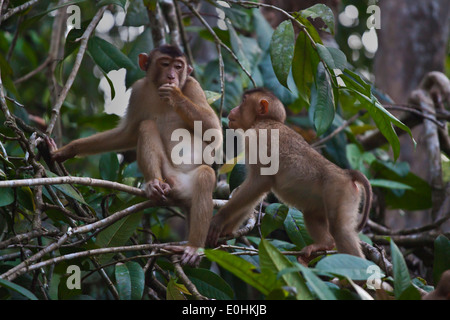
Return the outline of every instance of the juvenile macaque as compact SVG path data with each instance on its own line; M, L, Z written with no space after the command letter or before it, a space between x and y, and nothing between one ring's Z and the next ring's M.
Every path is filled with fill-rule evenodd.
M145 190L149 198L162 203L168 198L187 211L187 222L189 230L187 247L173 247L174 251L183 252L182 264L197 265L200 259L196 249L204 246L213 209L212 195L216 180L214 169L202 163L202 154L193 152L189 155L193 162L175 165L171 158L171 149L179 142L170 140L175 129L187 129L191 134L192 146L196 140L204 149L206 145L202 138L193 134L194 121L201 121L203 132L209 129L218 129L217 139L222 139L220 123L218 118L207 102L205 95L199 83L190 74L192 69L183 53L174 46L165 45L151 51L148 55L144 53L139 55L139 67L146 72L146 77L137 81L132 87L132 91L126 115L116 128L84 138L75 140L60 149L52 151L52 159L61 162L78 155L81 156L116 150L120 151L137 148L137 162L146 182ZM55 149L54 142L50 149Z
M262 165L260 161L255 164L247 164L248 176L230 200L212 219L207 241L208 245L215 246L219 237L231 234L241 223L265 194L271 191L283 202L298 209L303 212L307 230L315 242L302 250L305 257L309 257L313 251L332 249L336 245L339 252L364 257L360 247L357 231L357 216L362 193L359 186L362 186L364 195L363 219L359 226L359 230L364 226L370 209L372 196L370 184L364 175L357 171L341 169L329 161L308 145L302 137L283 123L286 117L284 106L270 91L258 88L245 92L241 104L229 112L229 127L233 129L254 130L260 143L261 132L265 130L272 136L278 129L279 146L278 173L263 175L261 169L270 165ZM272 150L272 140L267 138L267 150ZM246 158L250 155L246 151Z

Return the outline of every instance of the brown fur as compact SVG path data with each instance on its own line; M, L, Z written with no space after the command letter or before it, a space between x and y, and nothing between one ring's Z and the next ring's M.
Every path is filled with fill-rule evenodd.
M356 220L361 196L361 192L355 183L361 185L365 191L365 202L363 216L363 224L367 219L371 201L371 186L363 174L353 170L343 170L322 156L315 150L297 133L282 123L284 108L280 101L270 94L263 90L254 90L245 94L242 104L231 111L229 116L231 128L255 128L258 135L259 129L279 130L279 171L274 175L265 176L260 174L261 163L248 165L248 176L236 193L212 220L208 240L209 245L215 245L219 236L232 233L263 196L269 191L273 191L281 201L302 211L308 231L314 240L314 244L303 249L305 256L309 256L312 251L332 249L336 245L339 252L363 257L357 233ZM265 111L263 99L269 101L268 110ZM268 150L270 150L270 139L268 139Z
M187 248L175 248L184 251L182 262L194 265L199 262L196 248L204 246L213 207L212 194L214 189L215 173L208 165L190 164L174 165L170 159L171 149L179 142L171 140L171 134L176 129L188 129L194 139L202 139L193 135L194 121L201 121L203 131L212 128L217 129L221 139L221 126L218 118L207 102L204 92L198 82L189 75L192 69L179 49L171 46L163 46L145 54L139 54L139 62L141 69L147 71L147 76L134 83L126 115L116 128L86 138L75 140L52 153L52 158L60 162L78 155L86 155L115 150L137 149L137 162L145 178L147 196L156 201L163 201L169 198L188 210L188 222L190 229ZM192 157L203 157L194 153ZM202 141L203 148L207 145Z

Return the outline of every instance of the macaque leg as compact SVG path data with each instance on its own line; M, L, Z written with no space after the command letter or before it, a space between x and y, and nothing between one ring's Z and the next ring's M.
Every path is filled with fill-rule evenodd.
M207 241L208 245L212 247L217 246L217 241L220 236L228 235L232 233L252 211L257 203L270 189L273 183L272 179L268 176L263 176L253 177L249 176L242 184L237 191L224 207L221 208L217 214L213 217L208 234Z
M199 263L200 259L197 253L197 249L205 246L205 244L212 215L213 209L213 203L212 196L216 183L216 178L214 170L210 167L205 165L202 165L194 171L191 188L192 188L192 196L191 205L189 213L189 228L188 243L185 251L181 259L183 264L196 265Z
M143 120L139 126L139 132L137 144L137 162L146 182L146 186L145 190L149 198L156 201L165 200L171 189L170 185L162 180L164 179L162 170L163 166L168 166L169 164L157 125L155 121L151 120Z
M306 259L311 255L312 252L323 250L331 250L334 246L334 241L331 235L328 230L328 222L325 208L318 209L320 210L304 212L304 218L307 230L314 242L314 243L302 249L301 251Z
M364 258L359 242L360 242L356 229L356 218L358 211L358 206L353 205L359 203L355 200L354 202L352 198L347 198L346 202L328 210L328 218L330 226L330 231L335 241L337 249L340 253L345 253Z

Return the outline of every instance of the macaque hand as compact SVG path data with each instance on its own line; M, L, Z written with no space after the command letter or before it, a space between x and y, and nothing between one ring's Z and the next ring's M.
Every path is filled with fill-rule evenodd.
M158 88L158 92L160 99L172 106L178 105L177 104L178 100L182 97L182 93L180 89L174 84L163 84Z
M206 242L209 247L215 247L217 246L219 237L223 235L223 224L220 218L217 214L212 218L210 225L208 233Z
M192 267L198 267L199 264L202 258L201 252L202 254L203 250L203 249L199 247L188 245L184 246L168 246L165 248L175 253L183 254L182 255L180 261L182 265L186 265Z
M158 179L153 179L153 180L146 183L145 190L146 193L148 198L150 199L158 202L167 200L167 197L171 189L170 185Z
M51 158L51 160L58 162L63 162L68 159L75 157L75 152L73 152L73 148L69 145L59 149L58 148L55 142L52 138L46 137L45 139L45 143L47 144Z

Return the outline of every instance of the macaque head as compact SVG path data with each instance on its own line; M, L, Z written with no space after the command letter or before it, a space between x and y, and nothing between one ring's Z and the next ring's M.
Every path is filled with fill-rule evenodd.
M183 87L187 78L193 69L188 63L186 57L180 49L171 45L163 45L152 50L148 55L144 53L139 54L139 65L142 70L147 72L147 76L158 88L164 84L169 84L177 86L179 88Z
M273 93L266 89L262 88L256 88L244 92L241 104L231 110L228 117L229 121L229 127L232 129L241 129L246 130L253 126L254 122L261 119L270 119L281 122L285 122L286 115L285 108L281 102Z

